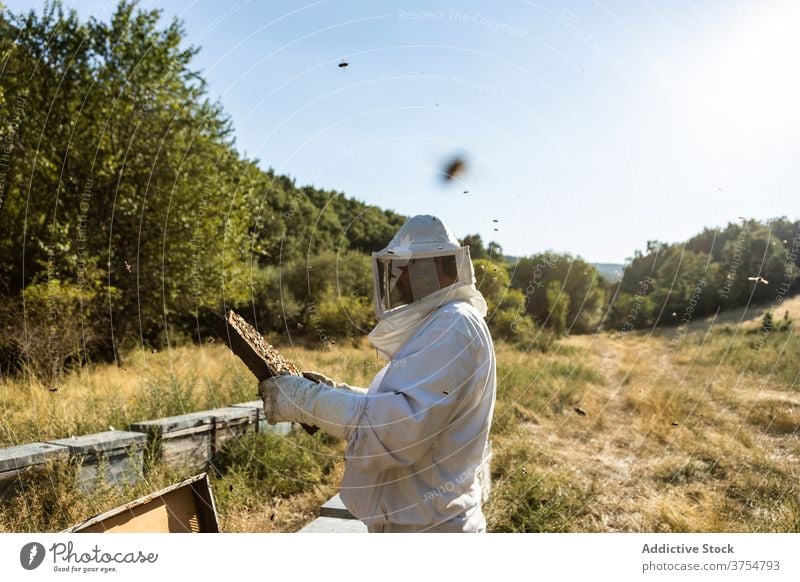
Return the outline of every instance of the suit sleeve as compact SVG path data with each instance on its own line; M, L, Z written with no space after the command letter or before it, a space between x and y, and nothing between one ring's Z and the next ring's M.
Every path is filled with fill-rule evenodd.
M393 360L382 381L378 392L367 396L367 403L357 424L348 436L347 457L351 467L364 472L376 472L394 467L411 465L420 459L431 445L435 436L447 427L463 406L468 405L475 396L467 393L478 364L475 360L474 335L465 333L457 323L444 321L437 324L413 340L400 358Z

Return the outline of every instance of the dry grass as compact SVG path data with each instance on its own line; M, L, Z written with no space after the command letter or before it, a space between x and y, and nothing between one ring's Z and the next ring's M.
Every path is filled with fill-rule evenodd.
M165 467L157 467L141 477L135 485L119 488L98 483L91 495L81 495L76 489L78 466L71 462L52 463L43 470L23 474L18 485L21 493L0 504L0 532L57 532L79 523L88 518L180 481L186 477Z
M509 531L800 531L800 367L796 329L773 332L761 346L754 347L759 314L738 324L730 317L692 324L684 336L669 328L656 332L568 337L546 353L522 351L498 344L498 396L493 429L493 496L486 510L491 530ZM121 428L128 422L253 399L256 387L246 371L222 346L208 345L158 354L134 353L121 368L105 366L70 377L55 395L35 386L7 382L0 387L1 440L8 444L101 430L116 421ZM314 516L319 505L334 492L341 475L341 445L318 436L292 435L279 446L243 442L239 444L260 451L253 463L235 461L213 479L225 531L295 531ZM353 384L365 386L382 365L369 348L337 345L331 353L286 346L281 350L302 369L315 369ZM135 494L104 492L101 501L81 500L68 516L103 510ZM30 528L48 516L26 521L8 516L41 511L29 506L0 511L0 529ZM61 487L64 500L50 505L64 508L75 495ZM800 310L800 297L783 303L793 313ZM306 475L299 484L286 475ZM62 515L53 524L69 525Z
M500 350L499 399L493 439L498 455L494 462L495 491L488 510L490 525L495 530L533 531L800 531L800 360L796 329L773 332L761 346L753 342L763 310L755 310L755 315L737 327L721 330L716 320L691 324L685 336L668 327L655 333L605 334L569 338L549 354L527 354L527 375ZM800 310L799 296L784 303L791 314ZM577 415L568 405L577 400L586 416ZM564 389L559 377L571 385Z
M34 383L4 381L0 386L0 447L107 430L110 425L121 430L134 422L257 399L257 386L247 369L224 346L209 344L199 347L180 347L164 353L135 352L127 355L122 366L103 365L71 374L55 394ZM342 446L321 435L311 438L299 432L285 437L270 435L251 435L229 444L217 460L212 476L223 531L295 531L316 516L319 506L336 492L342 469ZM0 531L56 531L186 477L163 467L148 469L137 486L121 489L101 487L88 496L75 492L75 466L63 462L41 472L24 476L24 494L0 505ZM317 369L356 385L366 385L382 364L373 351L349 342L330 353L283 345L282 352L302 369Z
M0 379L0 447L109 430L109 425L121 430L138 421L218 407L257 399L257 388L252 376L243 364L224 346L215 343L202 346L180 347L157 353L138 351L128 354L121 365L100 365L70 373L57 392L51 392L35 381ZM373 351L350 346L338 347L335 352L321 352L294 346L282 347L282 352L302 369L321 369L333 376L357 385L366 384L381 365Z

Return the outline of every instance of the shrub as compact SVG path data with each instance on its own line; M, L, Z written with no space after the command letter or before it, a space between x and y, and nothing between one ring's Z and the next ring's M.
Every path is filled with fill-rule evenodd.
M88 312L95 297L95 293L56 279L29 285L25 290L21 300L9 300L0 307L0 345L4 345L6 354L15 354L19 359L19 366L48 388L57 388L61 383L64 373L69 367L80 365L87 357L88 351L98 339L93 327L94 323Z
M335 297L329 295L318 305L310 305L307 313L305 325L308 338L313 341L319 341L326 345L330 344L333 338L357 337L369 332L374 325L374 311L371 303L366 298L350 295L343 295Z

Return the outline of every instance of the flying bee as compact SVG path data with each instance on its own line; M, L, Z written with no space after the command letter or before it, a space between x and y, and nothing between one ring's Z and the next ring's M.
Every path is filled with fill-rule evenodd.
M443 177L445 181L450 181L454 179L465 170L466 165L463 159L459 157L455 157L448 163L443 172Z
M343 59L342 58L337 66L341 69L346 69L349 65L349 64L344 58Z

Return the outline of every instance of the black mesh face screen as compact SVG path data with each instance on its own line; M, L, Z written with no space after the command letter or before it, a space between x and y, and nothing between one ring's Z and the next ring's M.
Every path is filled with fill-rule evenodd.
M447 256L436 257L437 267L438 272L447 280L452 280L450 284L454 283L458 278L458 272L457 261L455 255L445 255Z
M458 275L457 262L454 254L436 257L403 259L381 259L377 261L378 273L379 296L384 310L391 309L418 301L435 292L456 282Z

